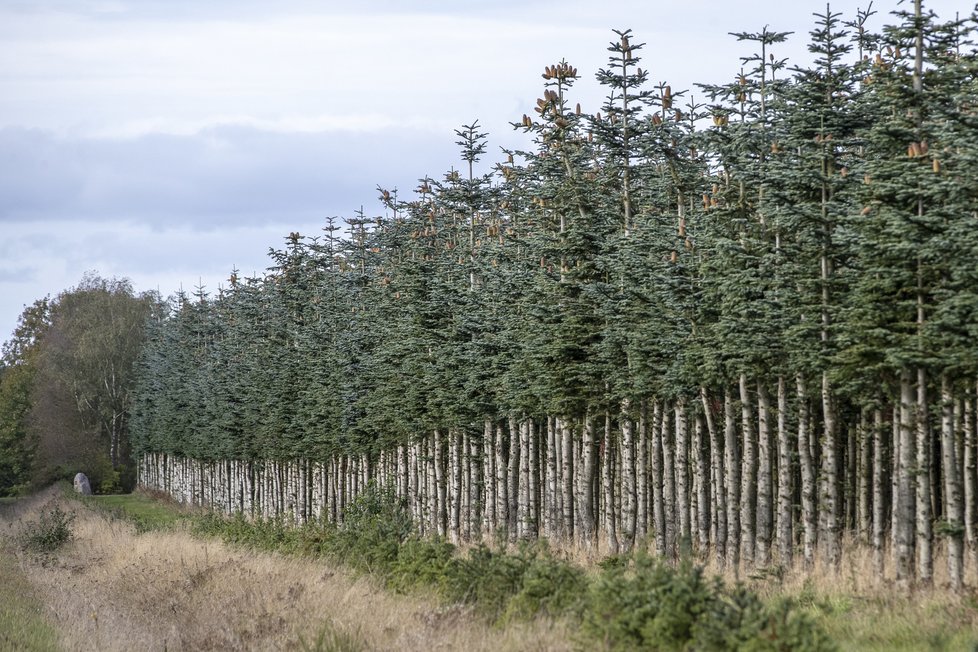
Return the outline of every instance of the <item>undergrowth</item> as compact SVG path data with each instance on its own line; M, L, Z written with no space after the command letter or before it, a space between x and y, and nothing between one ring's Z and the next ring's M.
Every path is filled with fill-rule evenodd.
M339 526L316 521L297 528L282 520L249 521L242 517L199 516L192 525L197 534L219 536L227 542L263 550L333 558L356 570L380 578L389 589L404 592L421 589L432 590L448 603L466 605L496 624L544 615L578 622L583 646L615 650L684 650L819 651L836 649L832 641L805 611L786 599L765 602L744 586L727 587L720 579L706 577L702 569L687 563L674 568L643 554L611 558L592 575L555 553L543 541L522 544L514 550L478 545L462 552L444 540L417 537L408 513L391 492L374 486L350 504Z
M41 514L38 521L29 523L24 528L20 536L20 544L22 549L28 552L43 554L53 553L71 540L73 535L71 526L75 517L73 513L66 513L58 504Z

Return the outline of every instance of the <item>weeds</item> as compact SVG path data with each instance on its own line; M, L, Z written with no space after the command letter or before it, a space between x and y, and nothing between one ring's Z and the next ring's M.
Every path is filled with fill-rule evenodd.
M299 642L301 649L305 652L359 652L368 648L358 632L348 633L339 630L327 621L319 630L314 641L307 642L301 637Z
M72 532L71 525L75 517L73 513L65 513L60 506L56 505L46 512L42 512L38 521L27 525L21 535L20 541L22 549L26 551L41 554L53 553L72 539Z
M222 536L225 541L265 550L329 556L357 570L381 578L388 588L403 592L419 589L435 590L448 604L469 606L491 622L500 623L544 616L576 619L586 647L597 645L606 649L797 650L816 652L835 649L831 641L806 612L785 600L764 601L742 585L728 589L719 578L708 579L703 569L688 562L674 568L643 554L610 557L600 564L597 574L589 577L581 568L555 555L544 542L524 543L514 551L480 545L461 553L447 541L417 538L407 511L390 492L373 486L350 504L339 527L318 522L295 528L279 520L250 522L239 516L228 519L213 515L197 519L194 528L198 533ZM325 629L320 638L323 646L310 649L346 649Z

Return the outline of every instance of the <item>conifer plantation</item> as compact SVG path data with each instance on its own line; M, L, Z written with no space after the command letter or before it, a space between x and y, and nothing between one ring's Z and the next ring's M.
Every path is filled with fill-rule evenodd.
M341 520L345 506L371 483L391 488L422 533L458 542L503 536L513 541L540 537L607 553L646 547L665 559L692 556L733 568L840 566L856 546L871 549L876 570L905 585L930 583L939 564L956 590L978 569L978 55L972 43L975 15L944 22L916 2L889 18L895 24L874 32L874 14L817 13L809 39L813 63L798 69L776 56L786 32L738 33L746 55L727 83L680 91L657 81L642 43L629 30L613 32L607 65L596 73L607 100L592 110L578 105L574 86L582 73L565 60L545 66L535 112L515 120L528 148L508 152L484 175L489 142L476 121L455 131L462 158L442 177L421 179L412 194L379 189L384 215L329 220L321 235L290 234L261 277L231 279L212 297L201 290L161 304L148 328L130 425L141 483L186 501L261 518Z

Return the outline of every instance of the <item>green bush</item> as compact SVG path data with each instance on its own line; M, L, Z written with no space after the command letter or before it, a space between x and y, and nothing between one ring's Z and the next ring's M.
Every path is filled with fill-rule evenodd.
M383 575L390 573L397 561L399 548L414 531L410 516L405 507L399 503L392 489L379 487L371 482L364 492L355 498L344 510L342 522L324 543L323 551L332 554L357 570L365 572L377 572Z
M455 546L443 540L427 540L412 536L400 545L396 559L387 578L387 586L395 591L404 592L419 587L441 587L445 585L450 565L455 553Z
M508 603L521 589L524 575L529 565L529 561L523 548L517 555L494 551L483 544L468 551L467 556L453 558L448 565L443 591L446 598L451 602L473 605L477 610L493 620L498 619L503 613Z
M675 568L639 554L627 565L620 563L608 564L591 586L581 631L585 636L610 650L740 650L765 651L796 650L814 652L834 649L834 645L815 623L791 603L782 601L766 604L754 593L741 586L729 590L717 579L706 579L703 569L686 562Z
M76 515L64 512L59 506L55 506L46 512L42 512L38 522L28 524L21 536L21 545L24 550L36 553L52 553L70 541L73 536L71 525Z
M587 581L584 571L568 562L551 556L546 548L541 547L524 571L520 588L508 603L504 617L508 620L529 619L541 614L557 616L581 610L583 596L587 593Z

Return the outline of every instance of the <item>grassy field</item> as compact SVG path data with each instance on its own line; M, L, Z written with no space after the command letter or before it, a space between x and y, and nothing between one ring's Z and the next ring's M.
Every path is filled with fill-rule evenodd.
M37 651L58 650L58 636L44 612L43 605L36 597L31 585L22 571L12 541L0 540L0 650ZM10 510L15 501L11 499L3 499L0 503L0 518Z
M750 587L769 600L789 599L804 607L825 629L842 650L877 652L896 650L960 650L966 652L978 652L978 591L972 588L957 596L940 587L942 569L938 569L936 588L916 591L910 594L898 591L890 581L875 578L867 551L866 555L851 555L852 563L837 573L819 569L807 576L798 570L781 577L771 576L746 580ZM120 513L129 513L139 517L149 497L111 497ZM177 517L176 506L159 504L157 509L168 510ZM727 581L732 583L735 578L727 577Z
M101 495L78 498L83 502L102 512L115 517L124 518L132 522L138 531L148 531L169 528L189 518L190 514L175 503L151 496L144 493L137 492L131 494Z
M64 503L76 513L75 540L56 563L33 564L24 569L37 597L52 610L61 626L61 647L84 650L84 641L100 649L123 649L135 642L148 649L165 645L172 650L239 646L248 649L532 649L582 649L574 623L541 619L490 626L469 607L448 605L422 590L396 596L369 575L357 574L328 560L297 557L228 546L212 538L192 535L189 525L196 517L176 505L141 494L95 497ZM955 596L939 587L907 594L873 576L868 560L860 560L837 573L818 571L807 577L798 572L747 580L750 586L767 600L791 599L812 615L842 650L866 651L903 650L978 651L978 593L973 588ZM13 557L7 554L0 569L0 632L12 628L3 623L24 622L17 630L30 633L11 649L53 649L52 631L38 615L38 605ZM73 604L64 598L66 585L99 587L86 605ZM582 561L593 573L595 560ZM14 508L0 506L0 515Z
M86 651L177 650L434 650L573 650L566 626L542 620L495 628L465 608L447 608L431 595L394 595L375 580L323 561L230 547L215 539L195 537L179 522L188 515L175 506L161 505L169 516L147 506L146 497L134 496L74 500L54 490L18 503L16 516L0 517L0 536L11 542L28 523L57 506L73 515L73 540L47 558L25 556L23 571L38 600L45 605L57 627L57 649ZM119 517L130 512L142 522L139 528ZM149 518L167 526L161 529L145 529ZM32 649L0 645L0 650Z

